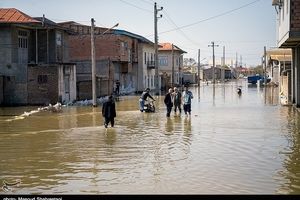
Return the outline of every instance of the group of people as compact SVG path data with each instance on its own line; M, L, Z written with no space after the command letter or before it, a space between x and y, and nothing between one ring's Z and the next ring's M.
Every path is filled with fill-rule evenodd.
M181 106L183 103L183 109L186 116L187 114L191 115L191 100L193 99L193 95L191 91L189 91L187 86L185 86L185 88L183 92L182 91L182 95L180 91L179 91L177 87L174 87L174 91L172 88L169 88L168 93L165 95L164 102L167 108L167 112L166 116L169 117L171 113L173 106L174 108L175 116L178 108L179 113L180 115L182 110Z
M187 85L181 95L181 92L176 87L172 88L169 89L167 94L165 95L164 102L167 108L167 112L166 117L170 117L171 112L173 107L174 107L175 116L177 112L178 109L180 115L182 111L182 106L181 106L183 103L183 109L185 114L187 115L187 114L191 115L191 100L193 99L193 95L191 91L189 91ZM107 128L109 123L111 123L111 127L114 127L114 119L116 116L116 112L115 103L113 97L114 96L109 96L107 101L103 104L102 109L102 115L104 119L104 124L105 128ZM148 87L142 94L139 100L140 111L143 112L144 110L144 105L147 98L151 98L154 102L156 100L149 94L150 90Z

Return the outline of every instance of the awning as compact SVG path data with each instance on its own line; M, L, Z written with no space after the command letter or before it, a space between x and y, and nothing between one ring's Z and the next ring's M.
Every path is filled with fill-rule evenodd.
M268 60L269 59L281 61L292 61L292 50L290 49L281 49L277 48L275 49L267 50L266 52Z

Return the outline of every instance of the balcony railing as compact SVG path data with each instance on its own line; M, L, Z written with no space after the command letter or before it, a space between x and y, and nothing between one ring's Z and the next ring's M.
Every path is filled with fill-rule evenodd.
M155 67L155 61L147 61L147 68L150 69L154 69Z

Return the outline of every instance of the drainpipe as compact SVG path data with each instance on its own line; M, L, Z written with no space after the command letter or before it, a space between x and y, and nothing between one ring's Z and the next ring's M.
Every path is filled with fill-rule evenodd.
M36 39L36 59L35 60L37 65L38 63L38 31L36 28L36 33L35 37L36 35L35 41Z

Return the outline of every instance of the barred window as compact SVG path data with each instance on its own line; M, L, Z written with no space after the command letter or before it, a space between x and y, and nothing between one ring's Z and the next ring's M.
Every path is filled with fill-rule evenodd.
M25 31L19 30L18 33L18 47L21 48L28 48L28 33Z
M43 84L48 82L48 76L46 75L38 75L38 82L39 84Z

